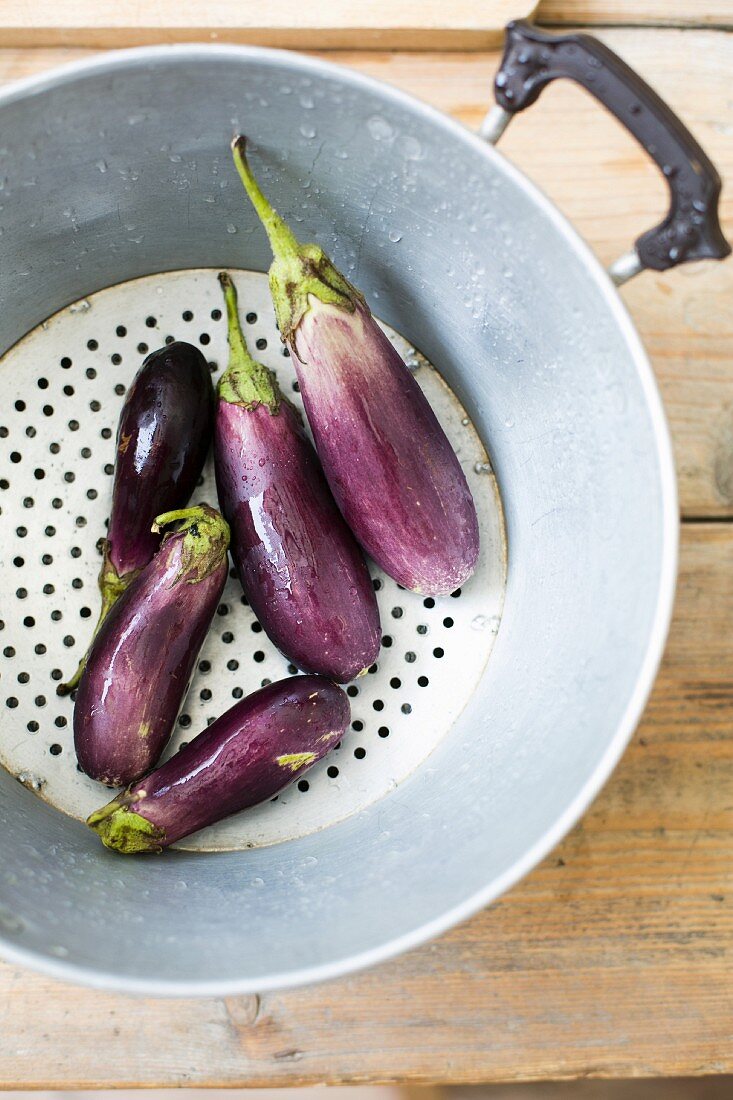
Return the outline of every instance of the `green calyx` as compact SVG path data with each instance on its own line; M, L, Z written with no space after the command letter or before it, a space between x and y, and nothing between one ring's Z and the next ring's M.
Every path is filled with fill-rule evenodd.
M206 504L168 512L157 517L151 529L156 532L176 521L179 525L176 530L164 536L162 547L172 538L181 538L181 564L173 584L181 582L192 584L201 582L218 568L226 558L230 537L230 528L220 513Z
M102 599L99 617L92 636L93 642L109 612L121 595L137 576L140 570L133 570L120 576L111 560L110 555L111 546L108 540L104 539L100 541L103 554L103 561L98 580L98 585ZM85 669L92 642L79 663L73 676L66 682L59 684L56 690L58 695L63 696L68 694L77 688Z
M230 403L240 405L250 411L264 404L273 415L278 414L281 394L273 373L251 356L242 332L238 310L236 289L228 273L222 271L218 277L225 296L228 328L228 341L230 349L229 365L219 382L217 390L220 399Z
M125 854L133 854L147 852L162 852L165 832L137 813L128 808L130 795L126 792L90 815L86 823L92 829L97 832L105 846L115 851Z
M313 244L301 244L287 224L264 196L250 168L246 154L246 138L240 134L232 143L234 162L245 189L267 233L274 257L269 273L269 283L281 336L286 343L291 344L299 324L309 307L309 298L313 296L324 303L335 305L352 313L358 304L367 309L363 296L338 270L319 245Z

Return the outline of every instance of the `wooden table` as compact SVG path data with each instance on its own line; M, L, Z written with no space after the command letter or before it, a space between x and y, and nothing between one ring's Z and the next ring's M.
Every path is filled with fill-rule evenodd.
M138 1001L69 987L11 966L0 966L0 1086L9 1088L176 1084L260 1085L350 1081L466 1082L599 1075L621 1076L720 1073L733 1071L733 487L733 263L692 266L666 274L644 274L622 291L655 365L673 430L680 482L683 525L679 596L665 661L643 723L614 776L578 827L524 882L490 908L436 942L364 974L314 988L265 996L197 1001ZM627 135L579 90L554 85L532 111L511 125L501 149L555 199L606 263L623 251L664 210L664 189L651 166ZM733 39L723 28L695 26L695 7L673 0L547 0L539 14L549 22L596 22L598 35L648 78L689 124L724 175L733 176ZM475 127L486 109L498 53L475 48L470 52L342 52L337 60L400 86ZM0 48L0 81L4 82L85 55L77 48ZM707 8L706 24L733 25L732 0ZM731 198L726 199L728 236L733 235Z

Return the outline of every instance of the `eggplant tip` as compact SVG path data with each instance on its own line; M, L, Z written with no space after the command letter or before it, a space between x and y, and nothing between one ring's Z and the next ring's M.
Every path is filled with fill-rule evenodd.
M111 850L124 854L133 854L149 852L161 852L165 833L142 816L125 807L117 798L105 806L91 814L85 823L97 833L105 846Z

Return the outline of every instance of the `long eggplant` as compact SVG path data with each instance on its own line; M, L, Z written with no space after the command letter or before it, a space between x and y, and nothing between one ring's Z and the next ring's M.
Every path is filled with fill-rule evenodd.
M75 750L81 767L91 777L113 787L131 783L155 765L169 739L197 657L222 594L227 575L228 526L219 513L206 504L157 516L156 530L178 521L178 529L165 535L157 555L134 579L107 615L93 643L75 700L74 723Z
M115 601L136 576L152 559L160 544L161 534L151 529L157 515L186 505L193 491L205 460L213 429L214 395L210 372L201 351L188 343L173 342L147 356L128 391L118 425L116 459L111 511L107 538L102 541L103 561L98 581L102 602L95 634ZM65 695L77 686L83 670L85 656L71 680L57 687L58 694Z
M231 815L272 797L324 756L342 736L351 718L348 699L339 687L318 676L300 676L269 685L236 704L162 766L90 816L86 824L98 832L105 846L123 853L158 852L186 836Z
M345 279L317 244L300 244L288 226L264 197L246 159L246 138L239 136L232 145L236 168L267 233L274 257L268 276L281 335L291 351L314 440L327 479L341 512L362 546L383 569L404 587L431 596L445 594L462 585L475 569L479 550L479 531L474 503L459 461L415 379L372 316L363 295Z
M379 614L371 581L362 553L336 506L314 450L305 433L299 413L282 394L272 373L249 355L239 322L236 291L228 274L219 275L227 306L230 364L219 382L215 432L215 467L220 506L232 529L232 556L247 598L265 631L282 652L301 669L345 683L369 667L377 657L381 638Z

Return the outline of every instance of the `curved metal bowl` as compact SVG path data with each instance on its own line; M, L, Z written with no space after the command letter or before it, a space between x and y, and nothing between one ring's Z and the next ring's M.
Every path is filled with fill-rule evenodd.
M576 821L614 767L640 715L662 652L673 600L677 537L675 481L667 428L650 367L632 324L606 274L556 209L504 159L454 122L393 89L320 61L282 52L232 47L188 46L134 50L108 55L5 89L0 97L3 171L0 351L63 305L104 286L155 271L216 265L267 268L266 242L229 167L228 142L235 127L248 133L256 149L264 185L284 214L296 217L365 292L377 312L423 350L458 394L492 452L506 511L510 557L506 608L495 651L477 692L441 746L409 780L365 811L319 834L246 854L181 854L122 863L80 825L57 814L4 773L0 778L0 927L4 955L59 975L101 986L157 994L215 994L264 990L336 976L412 947L489 903L533 866Z

